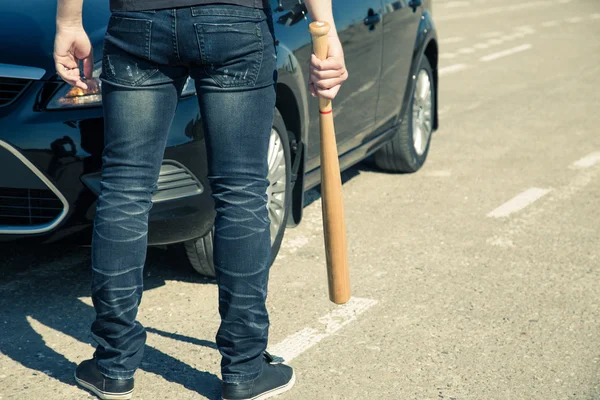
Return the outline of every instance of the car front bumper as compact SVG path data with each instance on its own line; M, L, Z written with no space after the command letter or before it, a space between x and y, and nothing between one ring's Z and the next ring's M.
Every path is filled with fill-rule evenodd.
M12 241L45 243L66 242L82 245L90 244L100 179L104 142L103 133L104 127L101 107L55 111L45 111L40 106L40 98L51 82L32 82L26 94L14 104L0 109L0 242ZM149 245L175 243L203 236L211 229L214 219L214 207L207 178L206 150L196 97L192 96L181 100L170 133L158 184L149 218Z

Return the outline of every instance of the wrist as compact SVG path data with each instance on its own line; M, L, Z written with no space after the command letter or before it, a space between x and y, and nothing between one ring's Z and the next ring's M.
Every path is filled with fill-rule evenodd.
M81 19L77 20L78 19L72 20L57 19L56 23L57 29L57 30L64 31L78 31L83 29L83 25Z

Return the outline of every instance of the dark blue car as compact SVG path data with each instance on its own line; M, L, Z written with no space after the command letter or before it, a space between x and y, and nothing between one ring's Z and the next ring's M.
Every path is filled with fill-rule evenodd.
M96 198L99 190L103 135L102 100L100 91L85 93L62 82L55 73L52 54L55 29L55 2L44 0L3 1L0 7L0 241L19 241L33 244L67 242L82 245L90 244ZM333 0L334 15L350 75L335 101L335 122L341 169L348 168L372 153L379 168L395 172L416 172L426 160L432 132L437 128L438 47L430 0ZM279 76L276 108L269 153L269 210L274 259L278 251L286 226L298 224L301 220L304 192L320 183L318 104L307 92L308 66L312 48L303 0L272 0L277 42ZM172 127L150 216L149 245L184 243L193 268L204 274L212 276L212 226L215 212L207 180L206 153L203 130L193 83L188 82L183 92ZM84 24L99 62L109 12L107 0L89 0L84 3ZM97 62L94 75L99 76L101 64Z

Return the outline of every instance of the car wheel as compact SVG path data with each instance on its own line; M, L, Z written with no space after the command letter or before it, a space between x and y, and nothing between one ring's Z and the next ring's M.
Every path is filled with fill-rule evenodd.
M424 56L416 76L416 80L410 102L405 112L401 123L394 137L383 147L375 153L374 159L377 166L384 170L392 172L406 172L410 173L418 171L422 166L427 158L433 127L434 106L436 94L433 82L433 73L429 61Z
M270 183L267 190L268 200L267 207L270 220L271 248L271 264L276 259L284 234L291 203L291 181L292 171L289 139L284 121L279 112L276 110L269 144L268 159L268 178ZM210 277L215 277L215 269L213 259L213 230L203 237L197 239L184 242L184 246L191 265L200 274Z

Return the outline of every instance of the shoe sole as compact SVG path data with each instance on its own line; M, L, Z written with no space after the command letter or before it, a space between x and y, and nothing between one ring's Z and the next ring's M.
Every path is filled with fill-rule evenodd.
M289 390L294 386L295 382L295 371L293 371L292 377L288 383L280 387L271 390L254 397L242 400L265 400L269 398L274 397L283 393ZM222 397L221 400L229 400Z
M92 392L96 395L103 400L127 400L132 398L133 390L123 393L114 393L106 392L102 391L94 386L82 380L75 376L75 379L78 385Z

